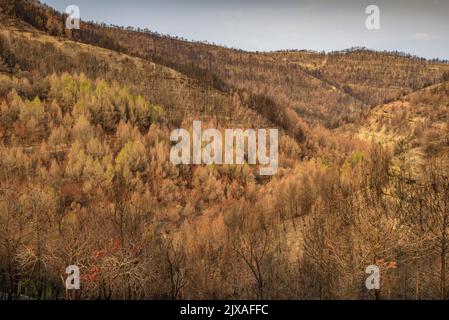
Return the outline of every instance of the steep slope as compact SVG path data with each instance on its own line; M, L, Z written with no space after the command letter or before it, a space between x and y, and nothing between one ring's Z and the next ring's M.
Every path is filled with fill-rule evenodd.
M262 124L267 124L267 121L248 108L243 108L239 105L238 101L228 94L210 88L172 69L138 58L118 53L110 50L49 36L18 20L2 17L0 24L0 57L3 67L3 72L25 78L29 81L28 92L24 89L23 93L31 99L35 95L33 91L40 92L45 88L46 83L37 80L55 73L67 72L72 73L83 73L92 79L101 78L111 81L117 81L143 96L153 103L163 105L166 111L166 120L175 125L180 125L179 121L193 119L214 120L222 123L226 122L234 126L240 126L245 123ZM46 59L35 59L40 56Z
M302 52L298 53L254 53L239 51L201 43L195 43L122 29L101 29L105 34L116 39L119 46L136 55L168 65L191 74L205 82L209 82L219 87L230 86L270 97L280 105L296 111L304 119L310 122L318 122L334 128L344 123L357 121L362 113L372 106L399 98L403 94L443 81L449 77L449 64L426 61L419 58L390 53L382 53L360 49L326 54ZM297 55L301 56L298 63Z
M368 141L373 140L391 148L394 152L396 159L413 166L416 173L425 172L426 168L422 167L424 160L430 157L447 156L449 152L449 81L416 91L399 100L374 108L364 124L358 131L358 136Z
M83 24L81 30L72 31L65 29L63 23L65 17L48 7L40 4L36 1L29 1L23 0L18 1L2 0L0 4L5 14L13 19L18 18L47 33L54 36L61 36L86 43L90 43L117 51L133 54L131 47L124 48L119 45L117 39L118 35L108 36L106 33L113 30L91 24ZM249 93L242 90L230 90L227 87L226 94L237 94L236 100L240 100L242 104L255 110L265 118L269 118L271 122L284 129L292 136L297 137L300 142L303 139L304 135L301 127L296 126L296 121L294 112L289 112L285 106L278 106L273 100L266 96ZM202 72L197 66L193 66L194 72L188 72L182 68L178 68L178 70L198 80L206 88L223 90L223 88L215 83L211 87L211 83L201 78L197 77L197 71L209 78L210 72ZM132 38L128 38L128 45L133 43ZM167 62L166 66L171 67L175 67ZM152 60L160 64L161 62L156 60Z
M377 52L361 48L355 48L344 51L334 52L328 54L303 51L288 51L272 53L277 58L301 66L308 72L325 81L334 85L343 91L355 97L370 106L374 106L398 99L401 96L433 84L449 80L449 64L438 60L428 61L424 59L396 52Z
M138 31L89 23L82 23L81 30L65 30L63 24L64 16L49 8L31 0L27 1L20 0L11 5L9 11L13 14L20 17L34 26L51 34L67 37L81 42L90 43L120 51L173 68L219 90L239 90L240 97L260 113L302 140L307 127L304 120L310 123L319 123L331 128L335 128L342 124L355 122L372 106L399 98L402 95L435 83L442 82L449 74L449 65L440 63L424 61L418 58L389 53L379 53L360 49L328 54L300 51L292 52L252 53L201 43L190 42L169 37L164 37L146 30Z

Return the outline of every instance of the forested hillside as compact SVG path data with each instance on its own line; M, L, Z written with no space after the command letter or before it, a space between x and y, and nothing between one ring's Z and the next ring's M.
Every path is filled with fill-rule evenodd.
M22 295L42 299L448 299L447 246L449 219L449 64L395 53L377 52L361 49L330 53L299 51L256 53L178 39L149 32L83 22L80 30L66 30L63 15L35 1L0 0L0 290L13 300ZM261 177L254 165L173 165L170 161L170 132L177 128L191 128L193 119L202 121L204 128L279 128L279 172L271 177ZM382 289L368 292L364 286L367 265L377 264L382 270ZM64 290L65 267L76 264L81 270L81 291Z

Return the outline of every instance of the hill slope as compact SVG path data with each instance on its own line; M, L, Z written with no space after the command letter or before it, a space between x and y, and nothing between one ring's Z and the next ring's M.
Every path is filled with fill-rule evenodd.
M426 159L449 154L449 82L443 82L414 92L405 96L399 100L374 108L367 119L365 124L359 128L358 136L368 141L372 140L392 148L396 159L414 167L414 173L421 175L426 172Z
M310 52L252 53L120 28L84 23L79 31L65 30L63 15L33 0L0 0L0 291L13 299L24 295L38 299L418 299L447 298L447 253L449 199L448 100L447 64L395 54L356 50L326 54ZM205 128L279 128L280 169L274 177L260 177L257 165L173 165L170 161L171 129L190 128L192 120L202 120ZM75 264L81 268L82 288L77 291L64 290L65 267ZM382 271L382 291L365 291L366 267L375 263Z

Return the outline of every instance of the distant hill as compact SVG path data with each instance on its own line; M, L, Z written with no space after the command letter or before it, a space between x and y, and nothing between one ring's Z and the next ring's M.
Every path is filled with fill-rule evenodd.
M46 6L41 5L36 1L29 1L15 1L11 14L18 16L35 27L52 35L57 35L126 53L167 66L220 90L242 90L251 95L262 95L273 101L276 105L255 106L258 110L294 134L300 135L304 128L302 121L323 123L326 127L333 128L345 123L357 121L362 113L372 106L397 99L402 95L449 78L449 65L397 54L376 52L360 49L324 54L304 51L263 53L251 53L203 43L180 40L172 37L161 36L153 32L139 32L126 28L112 27L83 22L81 30L65 30L63 15ZM294 110L299 117L285 111L279 113L283 108ZM276 108L277 112L269 109Z

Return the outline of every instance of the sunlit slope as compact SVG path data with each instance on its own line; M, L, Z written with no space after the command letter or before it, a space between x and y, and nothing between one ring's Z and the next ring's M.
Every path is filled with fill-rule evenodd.
M0 23L0 71L6 75L12 75L25 78L30 82L29 99L33 97L33 91L39 91L47 83L36 80L54 73L59 73L67 72L73 74L83 73L93 80L100 78L113 82L117 82L140 94L153 103L163 105L165 112L165 119L169 125L180 125L181 122L196 119L204 121L215 121L222 124L226 123L233 126L268 124L269 122L249 108L242 107L240 103L228 93L224 93L202 84L196 80L170 68L142 59L102 48L48 35L33 28L20 20L4 18Z
M421 165L423 160L432 156L445 155L449 155L449 81L444 83L431 86L417 91L405 96L401 99L384 105L379 106L373 109L365 124L359 129L358 136L363 139L375 141L391 148L398 159L408 163L414 165L418 171L425 170Z

